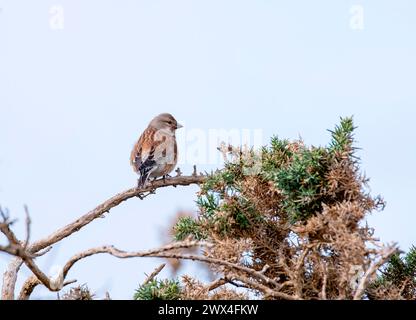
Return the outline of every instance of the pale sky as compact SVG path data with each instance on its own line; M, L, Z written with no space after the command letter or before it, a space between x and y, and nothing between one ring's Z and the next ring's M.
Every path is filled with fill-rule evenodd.
M309 144L325 144L330 140L328 131L338 122L339 117L353 115L359 128L356 133L363 170L371 179L372 195L382 194L387 202L386 211L371 216L368 221L383 242L397 241L405 251L414 242L415 213L413 206L416 176L414 168L416 157L414 119L416 112L416 2L412 0L299 1L245 0L151 0L146 1L132 0L60 0L0 0L0 204L21 220L15 226L19 236L24 237L23 205L27 204L32 214L32 240L43 237L74 220L111 196L135 185L137 179L129 164L129 154L133 144L152 117L162 112L169 112L186 125L180 136L180 167L184 173L191 173L193 164L197 161L200 172L221 166L209 160L215 148L211 143L201 144L215 130L236 130L254 136L260 132L265 145L274 134L291 139L301 137ZM148 249L160 245L160 235L178 210L196 210L195 198L196 187L163 189L144 201L132 199L113 210L105 219L99 219L55 247L52 253L37 261L46 273L51 267L63 265L72 255L94 246L112 244L123 250ZM86 284L102 298L107 290L114 299L130 299L141 282L162 261L154 259L119 260L108 256L96 256L76 265L67 277ZM40 287L35 293L34 298L56 297ZM4 271L10 257L0 253L0 273ZM19 286L30 273L24 269L19 280ZM196 268L189 268L192 274L199 275ZM170 276L167 269L161 276Z

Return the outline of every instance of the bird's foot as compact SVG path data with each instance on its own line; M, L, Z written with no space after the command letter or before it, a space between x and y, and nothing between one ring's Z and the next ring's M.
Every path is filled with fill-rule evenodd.
M166 174L162 176L163 182L166 183L166 179L168 178L172 178L172 176L168 174Z

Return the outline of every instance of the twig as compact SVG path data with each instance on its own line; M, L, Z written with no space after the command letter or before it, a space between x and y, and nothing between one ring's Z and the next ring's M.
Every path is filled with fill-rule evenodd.
M226 276L222 278L218 279L212 282L206 286L208 292L212 291L228 283L229 282Z
M321 293L321 299L323 300L327 300L327 290L328 272L327 268L324 264L323 269L323 281Z
M65 287L72 284L79 282L78 281L74 279L74 280L65 281L63 285L63 287Z
M2 222L0 222L0 232L4 234L9 242L10 247L19 246L20 242L12 231L11 231L10 227L14 222L15 221L10 221L8 215L0 209L0 213L2 218Z
M24 207L26 218L26 241L25 239L23 250L24 248L25 252L29 244L30 239L31 225L31 221L28 208L26 204Z
M254 289L263 293L265 299L269 298L269 297L286 300L302 300L300 297L292 296L272 289L260 283L253 281L246 277L241 275L237 275L239 276L233 276L234 279L241 282L246 284L249 288Z
M45 249L40 251L33 255L35 257L40 257L46 254L52 250L54 248L51 246Z
M143 286L149 283L154 280L155 277L165 268L166 264L162 264L153 271L146 279L142 284Z

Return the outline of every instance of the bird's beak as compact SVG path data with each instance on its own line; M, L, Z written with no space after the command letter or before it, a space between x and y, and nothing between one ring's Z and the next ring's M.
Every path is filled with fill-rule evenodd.
M182 125L178 123L177 122L176 129L179 129L183 127L183 125Z

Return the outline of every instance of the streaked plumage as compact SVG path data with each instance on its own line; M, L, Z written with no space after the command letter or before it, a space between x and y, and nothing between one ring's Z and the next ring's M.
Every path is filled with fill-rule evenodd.
M177 163L177 145L175 131L182 127L171 114L163 113L153 119L134 146L131 154L130 161L134 171L140 175L138 183L138 187L144 187L149 178L154 178L163 177L169 174L175 167Z

